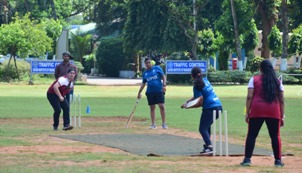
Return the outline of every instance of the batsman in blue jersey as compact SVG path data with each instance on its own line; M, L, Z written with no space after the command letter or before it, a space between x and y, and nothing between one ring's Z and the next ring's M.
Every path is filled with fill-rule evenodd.
M216 120L220 114L217 112L222 111L222 105L220 100L217 95L216 95L212 86L208 79L204 77L202 77L202 72L200 68L198 67L194 67L191 71L191 76L194 81L193 92L193 97L186 101L187 102L182 105L182 108L185 108L187 103L190 101L195 99L201 96L203 101L202 106L202 112L200 120L199 129L199 131L205 143L203 147L205 148L200 152L202 154L209 155L213 154L213 148L212 143L210 139L211 131L211 126L213 122L213 112L215 109L216 113Z
M137 98L140 99L141 97L141 93L146 85L147 83L146 97L147 95L148 104L150 108L150 114L152 123L150 127L150 129L156 129L157 127L155 121L155 110L156 106L154 105L158 104L160 110L162 121L162 128L164 129L168 129L168 127L166 123L165 106L164 105L165 101L166 83L166 79L165 75L163 71L160 66L154 65L154 67L151 63L151 59L149 57L144 60L145 65L147 69L143 72L142 79L142 83L138 92Z

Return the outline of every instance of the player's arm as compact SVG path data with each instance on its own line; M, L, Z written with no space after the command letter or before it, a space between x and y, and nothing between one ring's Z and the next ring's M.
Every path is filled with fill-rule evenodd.
M193 98L195 97L191 97L191 98L184 102L181 106L181 108L186 108L187 103L195 99Z
M281 126L284 126L284 122L285 118L284 113L284 92L283 91L279 91L282 93L280 93L279 102L280 106L281 120Z
M59 82L56 82L53 87L55 94L59 97L60 101L64 101L64 97L62 96L59 90L60 84Z
M249 118L249 114L251 105L253 98L254 92L254 88L248 88L248 92L246 100L246 114L245 121L248 123Z
M201 96L195 99L199 99L197 103L193 106L188 108L187 106L186 109L195 108L202 107L203 103L203 96Z
M161 78L163 83L163 92L166 92L166 77L163 73Z
M138 92L137 99L140 99L141 97L141 93L143 90L146 84L147 83L141 83L141 84L140 88Z

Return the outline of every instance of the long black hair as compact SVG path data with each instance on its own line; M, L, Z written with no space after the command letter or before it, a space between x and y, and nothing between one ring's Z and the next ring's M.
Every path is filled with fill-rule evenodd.
M192 67L191 74L194 79L195 79L194 82L194 88L199 89L197 90L202 90L205 85L205 84L202 77L202 72L200 68L198 67L194 67L193 69Z
M271 63L269 60L263 60L260 64L260 69L262 73L262 84L263 94L262 92L263 97L266 102L271 103L280 97L281 92L280 91L280 82L278 79Z

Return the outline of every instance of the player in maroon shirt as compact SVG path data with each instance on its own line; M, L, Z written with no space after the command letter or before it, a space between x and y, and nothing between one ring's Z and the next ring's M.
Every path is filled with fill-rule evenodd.
M73 89L74 85L74 79L76 74L76 70L74 68L70 68L67 72L67 75L60 77L55 81L53 83L49 88L47 92L47 98L53 109L54 110L53 117L54 124L53 125L54 130L57 130L59 125L59 119L61 111L62 108L63 112L63 130L70 130L73 128L70 124L70 109L69 104L66 98L66 94L67 94Z
M281 160L281 147L280 126L284 126L284 96L283 94L284 88L281 81L277 79L275 72L271 63L269 60L263 60L260 64L260 70L261 74L255 76L250 79L248 86L248 93L246 101L246 115L245 119L248 124L248 132L245 145L245 157L241 165L244 166L251 166L251 159L255 145L256 139L261 128L265 121L271 140L275 161L274 163L276 167L282 167L285 165Z

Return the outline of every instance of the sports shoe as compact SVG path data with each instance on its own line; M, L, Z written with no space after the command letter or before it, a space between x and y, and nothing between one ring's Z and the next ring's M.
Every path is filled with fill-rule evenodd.
M213 147L210 147L206 145L204 145L204 149L200 152L200 154L205 155L212 155L213 153Z
M241 166L250 166L251 164L251 159L249 158L244 158L243 162L240 163Z
M58 127L53 127L53 130L56 131L58 130Z
M162 126L163 129L168 129L168 127L166 123L163 123Z
M63 127L63 131L64 129L65 131L73 129L73 126L69 125L65 127Z
M274 164L276 168L277 167L283 167L284 165L284 164L280 159L276 159Z
M157 129L157 126L156 125L152 125L148 128L151 129Z

